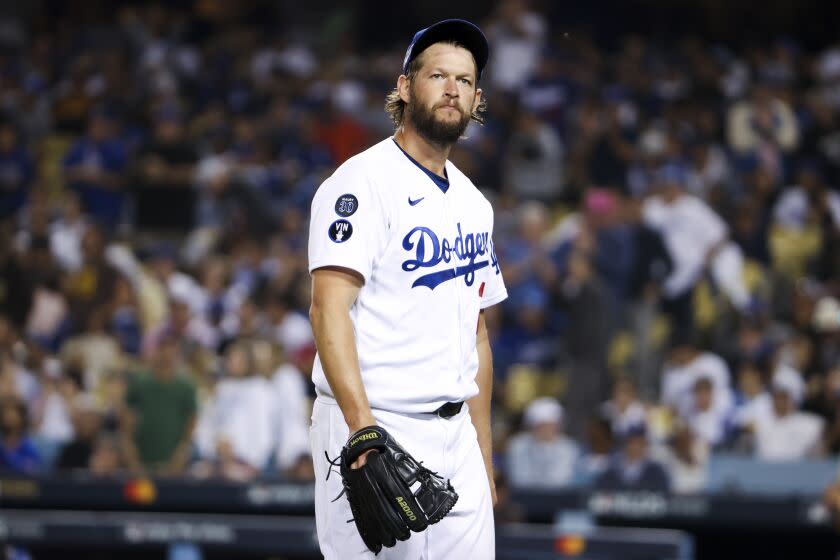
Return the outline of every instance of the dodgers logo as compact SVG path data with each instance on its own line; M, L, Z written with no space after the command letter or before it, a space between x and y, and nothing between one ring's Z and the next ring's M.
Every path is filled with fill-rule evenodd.
M500 273L499 265L488 232L462 234L461 223L457 223L458 234L452 242L445 238L441 241L437 234L429 228L419 226L412 229L403 239L402 246L407 251L414 251L414 258L406 260L402 263L402 269L408 273L423 268L435 267L442 262L447 263L454 262L454 267L430 273L419 277L413 282L412 287L423 286L433 289L444 282L463 276L466 285L471 286L475 279L475 272L488 266L495 268L496 274ZM484 260L477 260L486 256Z

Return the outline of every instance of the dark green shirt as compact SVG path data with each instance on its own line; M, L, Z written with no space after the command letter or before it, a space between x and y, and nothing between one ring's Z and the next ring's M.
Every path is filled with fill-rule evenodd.
M196 413L197 403L196 389L191 381L181 374L170 380L164 381L147 372L136 374L130 381L125 401L137 417L134 438L141 462L147 466L159 465L166 462L171 458L189 423Z

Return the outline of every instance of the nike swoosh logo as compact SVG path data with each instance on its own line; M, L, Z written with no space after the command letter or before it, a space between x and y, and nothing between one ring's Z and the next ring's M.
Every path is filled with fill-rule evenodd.
M415 200L412 200L409 196L408 198L408 203L412 206L414 206L421 202L426 197L421 197Z

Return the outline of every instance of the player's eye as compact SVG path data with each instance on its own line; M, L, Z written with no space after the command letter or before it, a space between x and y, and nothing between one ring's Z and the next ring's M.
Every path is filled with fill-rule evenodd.
M443 77L441 73L435 73L430 77L435 78L439 78Z
M465 78L461 78L460 81L466 85L471 85L471 81L469 79Z

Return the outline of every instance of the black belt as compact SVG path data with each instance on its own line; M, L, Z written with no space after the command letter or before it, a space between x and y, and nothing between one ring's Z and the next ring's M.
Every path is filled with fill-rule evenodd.
M463 406L464 402L462 401L460 402L448 402L439 407L434 413L440 417L446 419L450 418L458 414L461 410Z

